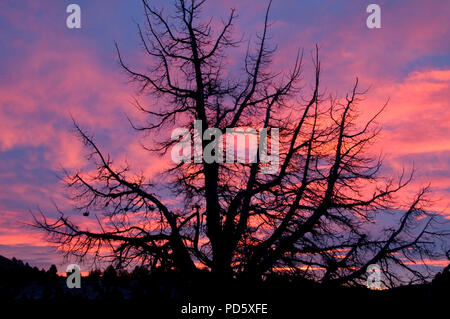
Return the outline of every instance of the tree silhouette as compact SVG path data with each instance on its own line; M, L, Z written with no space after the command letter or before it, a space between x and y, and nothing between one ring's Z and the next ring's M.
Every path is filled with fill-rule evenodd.
M212 22L202 18L201 9L205 1L176 1L174 13L169 16L144 0L145 27L138 26L139 36L150 65L147 71L136 70L126 62L116 44L119 64L139 87L140 97L150 94L158 101L157 105L146 106L136 99L136 106L147 120L144 126L129 120L132 126L153 138L152 146L145 146L151 153L166 154L180 140L172 140L164 134L177 127L185 127L195 136L194 120L202 121L201 136L210 128L218 128L223 132L240 127L269 128L268 141L272 140L272 129L279 128L279 166L276 172L264 173L264 164L259 155L253 163L193 161L177 163L163 173L171 192L161 191L149 177L132 174L128 166L121 168L96 144L93 138L74 121L77 132L90 152L90 159L96 166L95 177L79 171L67 174L66 182L73 192L79 212L87 216L93 211L102 211L108 223L98 219L102 231L94 232L81 228L62 212L57 220L49 220L43 213L35 218L35 226L43 230L68 253L82 258L89 253L98 258L110 258L119 268L137 262L154 269L176 269L186 274L205 268L221 277L228 278L242 274L259 278L271 272L284 271L323 283L358 284L364 279L368 265L377 264L383 269L385 285L391 286L410 280L425 280L428 274L411 267L409 261L436 256L436 236L444 235L433 230L434 214L426 210L428 187L423 188L410 203L401 203L397 195L411 180L412 174L401 173L398 178L383 177L380 172L382 159L369 152L380 130L376 121L384 107L364 123L358 117L358 106L364 93L358 89L358 79L345 99L323 95L320 83L321 65L317 46L312 56L315 76L311 92L302 87L303 53L299 51L290 72L274 73L271 63L276 50L268 42L270 2L264 17L264 25L256 43L249 41L240 72L231 70L227 52L246 43L242 40L236 40L231 36L236 12L232 9L220 30L214 28ZM394 222L387 226L379 226L380 216L391 215ZM203 137L201 147L203 152L211 141ZM181 199L173 205L174 196ZM269 146L259 143L258 149Z

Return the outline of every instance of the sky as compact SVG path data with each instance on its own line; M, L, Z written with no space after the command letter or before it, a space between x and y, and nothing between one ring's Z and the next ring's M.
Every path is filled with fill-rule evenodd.
M19 258L39 267L48 267L51 263L63 268L65 262L55 247L49 244L42 234L28 226L31 221L30 211L42 210L55 217L54 202L62 209L70 212L67 190L59 179L63 168L70 170L85 168L85 150L73 133L72 116L84 128L94 135L98 144L118 161L128 160L133 166L151 176L164 167L165 159L151 158L140 146L143 137L131 129L126 117L138 117L131 104L137 91L119 67L113 44L117 42L126 61L134 65L145 65L145 58L140 47L136 24L144 20L141 1L60 0L2 0L0 7L0 255ZM274 0L269 18L272 23L270 30L271 43L279 49L273 61L273 68L288 68L300 48L308 58L317 43L319 47L322 66L322 84L331 95L344 96L351 88L357 76L362 88L369 89L362 107L364 114L372 114L389 99L389 105L380 119L383 129L379 144L373 146L385 154L384 172L397 172L403 168L416 167L415 179L410 188L412 192L429 183L435 200L433 209L442 212L443 218L450 219L450 22L450 2L446 0L344 0ZM205 16L213 16L217 23L226 18L230 8L236 8L238 15L234 30L237 35L253 41L261 29L267 2L260 0L208 1L204 11ZM69 29L66 25L66 8L71 2L81 6L81 29ZM381 6L381 29L368 29L366 8L371 2ZM305 84L307 89L312 67L309 59L305 59ZM171 1L151 1L169 11ZM435 266L445 266L445 261L435 261ZM83 224L91 222L76 216Z

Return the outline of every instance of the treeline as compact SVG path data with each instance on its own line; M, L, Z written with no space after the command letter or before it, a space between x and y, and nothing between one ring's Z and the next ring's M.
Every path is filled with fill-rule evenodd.
M15 258L14 257L10 260L0 256L0 287L4 286L15 285L20 285L31 281L42 282L56 282L58 279L57 268L55 265L51 265L48 270L40 269L37 267L30 266L29 264Z
M335 299L374 300L383 301L388 300L445 297L450 297L450 270L449 266L435 276L434 281L422 285L406 286L384 291L371 291L363 287L358 288L340 287L324 287L313 282L296 277L276 275L267 277L264 282L256 282L250 281L243 277L237 280L224 282L220 285L212 279L211 274L205 271L186 277L182 273L154 270L150 271L145 267L136 267L130 270L122 269L116 269L112 266L108 266L105 270L93 270L85 277L81 277L81 289L69 289L66 284L66 277L58 275L56 266L52 265L48 270L39 269L14 258L10 260L0 256L0 298L4 301L66 303L77 302L99 303L124 302L136 303L149 302L155 305L176 305L185 304L187 300L200 303L235 302L264 302L282 305L290 302L294 304L299 298L303 300L325 300Z

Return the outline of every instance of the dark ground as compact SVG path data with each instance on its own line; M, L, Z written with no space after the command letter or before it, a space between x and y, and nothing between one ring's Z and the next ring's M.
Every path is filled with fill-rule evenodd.
M193 278L187 278L180 274L163 272L149 274L145 269L137 268L132 272L117 272L111 267L103 273L93 272L87 277L82 277L80 289L69 289L66 285L66 278L56 275L56 267L51 267L48 271L40 270L14 259L10 260L0 256L0 302L4 305L29 309L40 308L48 313L61 317L68 313L83 313L89 317L96 317L95 313L99 313L103 317L124 317L118 313L124 312L128 314L135 311L146 314L143 318L301 318L312 312L319 315L336 315L340 317L365 311L366 314L381 314L388 310L390 314L396 311L400 314L441 307L448 318L450 299L450 268L448 267L430 283L381 291L373 291L365 288L323 287L308 281L278 276L270 278L263 282L251 282L245 279L218 283L207 273L200 273ZM249 304L267 304L268 314L225 314L226 303ZM185 315L181 313L183 306L192 305L215 305L217 310L213 316L196 314Z

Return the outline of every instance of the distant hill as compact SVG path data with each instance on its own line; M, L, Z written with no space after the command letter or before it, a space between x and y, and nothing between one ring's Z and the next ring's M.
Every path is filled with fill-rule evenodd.
M12 269L13 265L11 260L0 255L0 270L7 270Z
M5 257L0 255L0 271L3 272L13 271L15 270L24 269L26 266L23 262L14 258L12 259L11 260Z

